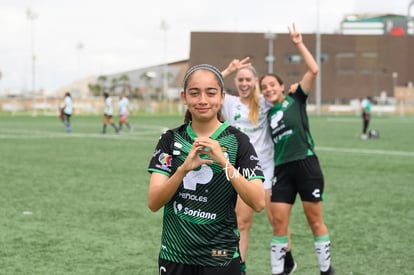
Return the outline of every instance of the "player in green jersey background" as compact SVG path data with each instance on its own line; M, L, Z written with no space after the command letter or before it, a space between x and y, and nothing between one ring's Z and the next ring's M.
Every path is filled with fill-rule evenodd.
M237 96L227 94L225 98L222 110L224 118L232 125L247 135L254 147L258 155L263 171L265 178L264 182L265 196L265 207L269 222L271 223L270 198L274 168L274 155L273 144L270 133L270 128L268 123L267 114L270 109L273 105L264 98L260 93L258 85L258 75L256 69L250 64L250 56L240 60L234 58L222 72L224 78L234 73L234 83L237 89ZM254 211L239 198L237 202L236 209L239 230L240 234L240 251L242 262L242 275L248 274L246 261L248 248L250 239L250 230L253 223ZM294 261L290 246L288 246L285 259L285 266L284 270L287 275L291 274L296 268L296 262Z
M262 93L266 99L274 104L268 115L272 138L274 143L275 161L274 183L272 188L271 205L273 232L271 247L272 274L284 274L284 259L288 243L288 226L292 207L298 193L301 198L304 211L314 237L315 249L319 263L321 275L333 275L335 270L331 266L330 239L328 230L323 220L322 209L322 203L324 188L324 178L314 148L314 143L310 132L306 106L306 101L308 97L308 93L313 87L319 68L313 57L304 44L301 34L297 32L294 24L289 29L290 36L302 57L307 69L295 92L287 95L284 94L285 87L281 78L275 74L267 74L260 78L259 85Z

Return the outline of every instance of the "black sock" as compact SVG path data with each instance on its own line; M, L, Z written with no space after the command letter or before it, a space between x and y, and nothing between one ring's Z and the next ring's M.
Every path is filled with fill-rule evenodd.
M285 257L285 265L290 266L292 266L294 263L294 261L291 251L287 251Z
M329 268L327 271L323 272L321 270L321 274L323 275L327 274L325 275L329 275L331 272L332 267L330 265Z

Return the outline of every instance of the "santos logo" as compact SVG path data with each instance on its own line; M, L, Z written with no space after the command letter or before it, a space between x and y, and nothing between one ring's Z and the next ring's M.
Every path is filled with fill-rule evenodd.
M202 165L200 169L196 171L194 170L191 171L184 177L183 182L184 188L188 190L192 190L195 191L197 186L197 184L206 184L210 182L213 177L213 173L212 169L208 166L206 165Z

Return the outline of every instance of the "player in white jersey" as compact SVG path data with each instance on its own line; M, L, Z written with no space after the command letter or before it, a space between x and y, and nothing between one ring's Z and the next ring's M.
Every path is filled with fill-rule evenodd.
M104 94L104 110L103 123L102 134L105 134L106 132L107 124L109 124L114 128L116 133L120 132L119 131L112 119L113 113L113 106L112 99L106 91Z
M119 97L118 107L119 111L119 126L118 128L121 133L122 129L122 128L124 124L126 125L130 132L134 131L128 120L129 111L128 108L129 99L124 95L126 94L122 92Z
M254 147L258 155L263 171L265 178L264 185L266 200L266 212L270 223L271 220L270 206L270 197L274 167L274 157L273 142L271 138L269 125L267 119L267 113L272 106L260 93L257 86L258 77L256 71L249 62L249 57L240 61L235 58L222 73L224 77L236 72L234 80L238 92L238 96L226 95L222 109L223 116L229 123L247 135ZM253 220L253 210L249 207L239 198L237 202L237 206L236 210L240 235L240 252L242 260L242 274L246 274L246 259L249 242L249 235ZM285 273L290 274L295 270L296 266L289 248L287 255Z
M70 119L72 115L73 107L73 105L71 95L69 92L66 92L65 95L63 106L62 108L63 116L62 120L66 128L66 132L69 133L72 131L71 123Z

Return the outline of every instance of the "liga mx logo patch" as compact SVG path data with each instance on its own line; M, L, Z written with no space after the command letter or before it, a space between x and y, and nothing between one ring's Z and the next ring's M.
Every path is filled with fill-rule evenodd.
M170 167L172 163L172 156L166 153L161 153L158 158L159 161L162 166L165 166Z

